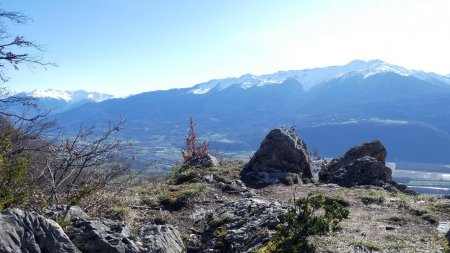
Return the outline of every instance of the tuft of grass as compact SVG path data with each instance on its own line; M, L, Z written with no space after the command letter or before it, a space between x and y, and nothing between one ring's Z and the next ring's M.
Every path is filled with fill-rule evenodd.
M391 225L395 225L402 226L408 223L408 222L405 218L397 216L392 216L386 219L386 223L390 224Z
M195 184L183 185L183 187L172 188L162 194L159 198L159 204L169 210L176 211L186 207L190 206L197 196L198 197L206 188L206 184L197 183Z
M398 206L401 208L409 208L410 206L410 200L405 195L401 195L398 202Z
M126 220L127 217L129 217L131 211L130 208L126 207L116 207L113 209L112 218L119 220Z
M435 224L434 225L438 224L439 220L440 219L433 214L431 213L427 213L423 215L422 218L423 219L427 221L431 224Z
M365 196L360 198L362 202L366 205L375 204L379 204L377 205L384 203L385 200L384 197L378 196Z
M376 251L380 251L382 250L382 246L375 242L370 241L366 240L354 240L350 242L350 245L354 248L358 250L371 252Z
M387 248L392 250L399 251L407 247L408 246L404 243L400 241L397 242L392 244L387 245Z
M438 244L443 248L445 253L450 253L450 240L449 242L445 236L444 236L442 237L438 240Z
M157 198L153 196L147 196L145 197L141 200L142 204L143 204L149 207L149 208L156 209L158 207L159 203Z
M356 190L357 195L358 195L360 200L366 205L375 204L380 204L384 203L386 198L388 194L385 190L367 189L361 188Z
M188 169L179 173L175 174L174 179L175 182L174 183L178 185L178 184L182 184L188 182L193 182L199 179L200 177L200 173L197 172L193 169Z

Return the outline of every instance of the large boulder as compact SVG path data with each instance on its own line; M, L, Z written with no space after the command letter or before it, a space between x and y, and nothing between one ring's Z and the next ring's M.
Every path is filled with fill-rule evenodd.
M392 182L392 172L390 168L385 165L385 160L387 153L386 149L377 139L376 141L368 142L355 146L346 152L344 156L331 161L327 168L322 169L319 173L319 181L326 183L333 183L348 187L359 185L371 185L380 186Z
M248 185L255 187L263 187L268 185L286 181L286 178L297 178L298 181L302 178L313 178L311 162L304 142L292 130L279 128L271 131L265 138L256 152L251 159L246 165L241 173L242 180Z
M219 206L212 212L206 215L205 221L206 225L206 229L202 235L202 240L205 247L204 252L253 252L268 242L273 235L278 225L284 223L284 216L288 209L288 207L277 202L271 202L253 198L248 199L242 199L235 201L227 202Z
M35 213L27 212L17 209L0 212L0 252L11 252L50 253L54 252L57 253L76 253L80 252L56 222Z
M342 160L347 161L352 161L365 156L369 156L374 158L380 162L384 165L385 165L385 161L387 154L387 152L384 146L380 141L376 140L373 141L364 143L355 146L346 152Z
M350 187L360 185L365 185L382 186L386 183L392 182L392 174L391 169L387 167L373 157L365 156L357 159L352 162L341 167L332 167L327 169L319 174L319 178L321 182L328 183L334 183L346 187Z

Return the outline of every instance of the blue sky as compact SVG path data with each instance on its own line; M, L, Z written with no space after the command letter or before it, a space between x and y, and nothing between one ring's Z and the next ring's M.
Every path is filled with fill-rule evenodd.
M28 24L19 26L7 26L10 32L20 34L45 46L47 50L43 55L47 60L57 63L58 67L43 70L39 68L23 68L16 72L9 72L10 80L7 85L14 90L53 89L82 89L109 93L120 96L146 91L190 86L210 79L241 75L247 73L259 74L275 72L281 70L309 68L344 64L354 59L379 59L410 68L445 74L450 74L450 6L449 1L427 0L347 0L337 1L317 0L313 1L289 0L220 0L212 1L202 0L182 1L166 0L162 1L142 0L74 0L70 1L30 0L2 1L0 8L22 12L34 20Z

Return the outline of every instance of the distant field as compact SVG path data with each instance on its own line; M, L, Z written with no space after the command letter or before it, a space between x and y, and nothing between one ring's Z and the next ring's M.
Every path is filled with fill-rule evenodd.
M394 179L411 187L416 191L420 193L427 194L445 195L450 193L450 169L448 164L436 164L416 163L400 162L396 164L396 168L393 172Z
M415 171L430 172L450 173L450 165L448 164L440 164L422 163L402 162L395 162L396 164L396 169L405 170Z
M412 180L408 182L408 185L415 185L432 186L450 186L450 181L445 181L427 180Z

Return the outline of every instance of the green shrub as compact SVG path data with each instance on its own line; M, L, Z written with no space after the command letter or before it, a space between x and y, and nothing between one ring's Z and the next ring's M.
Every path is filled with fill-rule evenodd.
M392 216L387 219L386 220L386 221L388 224L402 226L407 224L408 222L405 218L397 216Z
M13 207L18 206L27 202L31 188L28 183L29 157L27 154L15 155L11 155L12 151L12 142L9 134L2 133L4 134L0 138L0 210Z
M179 173L175 174L175 184L182 184L187 182L191 182L195 179L197 179L200 177L199 173L189 169L190 170L183 171Z
M285 217L286 221L286 225L280 225L277 232L272 238L269 243L260 249L259 252L287 252L310 253L315 252L315 247L308 240L309 236L320 235L324 235L338 230L341 221L349 216L349 210L343 206L338 201L326 197L322 195L317 195L309 194L306 198L302 198L296 201L294 207L286 213Z
M122 220L122 221L126 219L130 214L130 208L126 207L117 207L113 209L113 218L118 220Z

